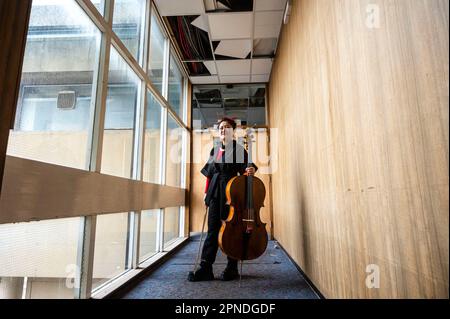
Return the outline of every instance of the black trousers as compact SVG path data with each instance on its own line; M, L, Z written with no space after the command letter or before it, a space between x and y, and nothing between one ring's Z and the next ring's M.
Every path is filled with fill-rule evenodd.
M220 229L222 224L221 220L219 203L216 200L212 199L209 206L208 223L208 230L206 238L203 247L201 259L202 259L202 266L211 266L215 261L218 249L218 237ZM237 260L227 257L228 261L228 267L237 268Z

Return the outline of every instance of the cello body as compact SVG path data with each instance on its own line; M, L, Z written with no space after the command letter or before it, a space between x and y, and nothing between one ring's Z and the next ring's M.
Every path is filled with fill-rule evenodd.
M230 207L230 211L227 220L223 221L219 234L219 246L226 255L237 260L249 260L256 259L264 253L267 247L268 241L268 237L266 229L266 223L262 223L260 218L259 211L263 206L266 192L263 182L258 177L242 175L234 177L228 182L226 189L226 196Z

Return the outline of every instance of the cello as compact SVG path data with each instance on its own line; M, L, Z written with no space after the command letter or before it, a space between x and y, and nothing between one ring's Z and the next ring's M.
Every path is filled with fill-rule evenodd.
M241 175L233 177L227 184L226 193L227 203L230 207L228 218L222 222L218 240L219 246L226 255L232 258L240 261L256 259L264 253L267 247L268 241L268 235L266 229L266 223L261 222L259 211L261 207L264 207L264 201L266 192L264 184L258 177L254 176ZM248 155L248 168L252 163L252 130L247 128L246 140Z

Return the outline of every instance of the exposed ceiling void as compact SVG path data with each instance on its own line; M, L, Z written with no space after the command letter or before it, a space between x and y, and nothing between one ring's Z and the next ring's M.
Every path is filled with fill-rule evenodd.
M184 60L189 62L187 66L191 75L210 75L207 68L201 63L193 63L193 62L213 59L208 33L196 26L192 24L194 21L198 21L199 16L171 16L166 18L177 42Z
M273 59L276 52L286 4L286 0L155 0L156 5L167 26L172 37L175 41L178 51L192 84L268 83L270 77Z
M265 125L265 93L266 89L264 84L230 84L228 85L194 85L192 97L193 115L193 120L198 122L196 124L203 128L211 127L217 123L217 119L225 115L235 118L240 121L242 125Z
M240 12L253 11L253 0L215 0L217 1L211 0L204 0L205 8L208 13L211 12Z

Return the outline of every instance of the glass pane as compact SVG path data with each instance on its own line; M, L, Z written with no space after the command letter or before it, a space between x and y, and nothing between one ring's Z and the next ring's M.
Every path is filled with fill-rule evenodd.
M140 238L139 262L142 262L146 259L154 255L157 251L157 217L160 210L156 209L157 210L152 210L142 211L141 215Z
M72 299L75 295L75 279L77 272L77 252L81 218L72 218L26 223L0 225L0 299L45 299L49 298Z
M146 0L115 0L113 22L113 30L139 63L139 53L142 46L141 35L143 23L144 25L144 20L146 8Z
M161 106L150 92L147 92L147 101L146 120L144 140L144 153L143 176L143 181L151 183L160 183L160 169L161 125L161 113L162 108Z
M33 2L24 60L20 91L14 128L10 133L8 151L9 155L60 165L82 169L87 167L88 130L94 102L93 89L94 72L97 72L99 54L100 32L74 0L59 1L34 0Z
M104 0L90 0L101 14L104 15Z
M174 119L169 114L168 118L167 139L167 147L166 170L166 185L176 187L181 187L182 158L183 144L183 139L184 129L180 127Z
M169 96L168 94L169 99L168 101L169 103L181 119L183 119L184 115L182 95L183 89L182 91L183 83L183 76L177 64L173 55L171 54L170 64L169 83Z
M169 245L175 239L180 238L179 233L180 211L180 207L172 207L168 208L164 208L164 248Z
M118 213L120 214L99 215L97 218L94 257L93 280L92 289L94 289L124 272L128 268L127 251L127 244L129 233L129 213Z
M150 46L149 59L149 67L148 74L154 85L159 91L162 94L163 73L164 67L164 56L165 43L166 39L160 27L156 17L153 13L152 15L151 24Z
M101 173L127 178L131 178L133 144L133 137L135 129L135 119L140 81L138 77L119 55L113 47L111 53L108 92L105 119L105 127L103 143L102 162Z

